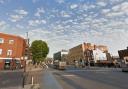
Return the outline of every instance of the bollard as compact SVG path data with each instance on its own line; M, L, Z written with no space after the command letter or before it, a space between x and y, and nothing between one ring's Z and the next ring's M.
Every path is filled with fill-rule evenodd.
M33 75L32 77L32 86L33 84Z
M24 88L25 82L25 72L23 75L22 87Z

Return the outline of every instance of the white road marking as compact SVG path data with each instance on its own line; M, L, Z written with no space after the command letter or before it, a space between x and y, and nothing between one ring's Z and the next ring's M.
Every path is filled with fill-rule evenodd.
M76 77L76 75L70 74L65 74L61 76L70 77Z

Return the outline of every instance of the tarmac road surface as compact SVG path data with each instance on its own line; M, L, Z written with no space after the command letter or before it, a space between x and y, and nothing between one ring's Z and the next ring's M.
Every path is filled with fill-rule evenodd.
M60 71L54 70L52 68L52 73L55 77L58 82L62 87L64 89L128 89L128 73L121 72L121 70L120 69L110 68L101 68L85 69L69 69L71 68L68 69L64 71Z

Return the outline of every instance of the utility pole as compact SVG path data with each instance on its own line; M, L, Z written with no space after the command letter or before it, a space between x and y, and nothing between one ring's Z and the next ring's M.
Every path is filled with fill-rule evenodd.
M29 39L28 32L26 32L26 34L27 44L29 47Z
M27 46L25 47L27 47L27 51L25 53L24 58L23 56L24 62L24 67L23 80L22 79L23 83L22 81L22 86L24 89L26 75L26 60L28 59L29 53L28 55L29 51L29 43L28 32L26 32L26 42ZM26 57L27 55L27 59Z

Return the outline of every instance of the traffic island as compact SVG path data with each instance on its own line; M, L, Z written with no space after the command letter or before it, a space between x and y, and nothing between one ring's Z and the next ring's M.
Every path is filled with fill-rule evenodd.
M31 89L41 89L39 84L35 84L31 86Z

